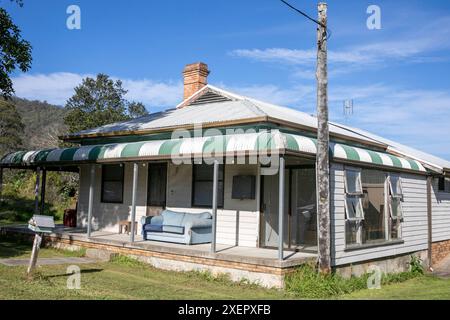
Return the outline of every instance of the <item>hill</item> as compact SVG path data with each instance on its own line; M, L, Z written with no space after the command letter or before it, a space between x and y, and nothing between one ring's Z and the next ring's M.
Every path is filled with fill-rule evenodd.
M59 144L58 136L64 133L66 130L63 119L67 111L60 106L50 104L44 101L30 100L14 97L13 102L22 118L22 121L25 126L23 140L23 149L29 150L46 148L51 147L57 147Z

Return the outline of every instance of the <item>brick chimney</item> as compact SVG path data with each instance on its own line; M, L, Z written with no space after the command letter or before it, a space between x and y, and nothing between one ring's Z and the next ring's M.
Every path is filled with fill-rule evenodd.
M208 66L205 63L200 62L186 65L183 71L184 83L184 99L186 99L202 88L207 84L207 77L209 74Z

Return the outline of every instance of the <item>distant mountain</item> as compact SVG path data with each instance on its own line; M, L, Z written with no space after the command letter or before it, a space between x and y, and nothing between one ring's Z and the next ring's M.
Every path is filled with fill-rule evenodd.
M57 147L59 144L58 136L63 134L66 132L66 128L64 124L64 117L67 111L63 107L36 100L30 100L14 97L13 102L22 117L22 121L25 126L23 141L23 145L24 149L40 149L53 147Z

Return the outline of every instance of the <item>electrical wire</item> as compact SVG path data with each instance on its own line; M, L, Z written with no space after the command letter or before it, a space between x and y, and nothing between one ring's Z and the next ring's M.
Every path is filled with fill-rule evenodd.
M300 14L309 20L326 29L327 39L326 37L327 41L331 36L332 33L330 29L322 23L319 21L313 18L304 12L296 8L284 0L279 0L283 3L289 7L293 10Z

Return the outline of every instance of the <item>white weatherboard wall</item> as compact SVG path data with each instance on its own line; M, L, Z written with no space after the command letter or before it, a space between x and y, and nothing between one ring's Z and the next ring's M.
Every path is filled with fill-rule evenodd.
M331 206L332 216L331 223L334 242L332 248L332 264L337 266L403 254L427 249L427 194L426 177L418 175L401 173L404 197L403 208L404 220L402 226L402 239L405 243L399 244L375 247L350 251L345 251L345 222L344 199L345 195L344 186L344 165L340 164L332 164L331 169Z
M450 193L444 192L438 190L438 179L433 179L432 198L432 241L435 242L442 241L450 239Z
M259 231L259 212L256 200L236 200L231 198L233 175L257 175L257 165L225 165L224 195L224 208L218 209L217 226L217 243L221 244L257 247ZM118 232L118 222L122 220L130 220L131 214L133 163L126 163L124 174L124 192L122 204L101 203L101 165L96 165L96 173L94 193L93 222L93 230L99 230L111 232ZM176 211L198 213L207 211L211 213L211 208L191 208L192 182L192 165L175 165L169 162L168 167L167 196L167 208ZM90 165L82 165L80 171L80 183L77 225L86 227L87 223L89 197ZM148 166L141 163L139 167L136 215L137 226L139 235L142 226L140 222L142 216L146 215L147 208L146 206L147 192Z
M234 175L257 175L257 165L225 165L224 198L224 208L219 208L217 212L217 243L221 244L245 246L250 247L257 247L259 230L259 212L256 200L236 200L231 198L232 186L232 180ZM211 212L211 208L191 208L192 186L192 165L177 165L169 164L168 171L167 206L170 210L198 213L207 211Z
M93 209L93 230L101 230L111 232L118 232L118 222L122 220L131 220L132 185L133 177L133 163L126 163L124 170L124 182L123 203L119 204L111 203L101 203L101 181L102 170L100 165L96 166ZM79 201L77 219L77 225L85 227L87 223L89 196L90 174L90 165L83 165L80 169L80 180ZM146 215L147 179L147 167L140 163L138 173L138 187L136 212L137 230L140 230L141 226L140 221L141 217Z

